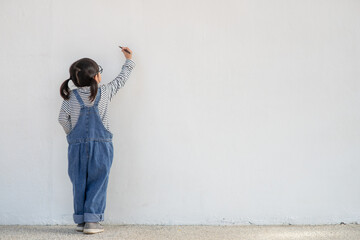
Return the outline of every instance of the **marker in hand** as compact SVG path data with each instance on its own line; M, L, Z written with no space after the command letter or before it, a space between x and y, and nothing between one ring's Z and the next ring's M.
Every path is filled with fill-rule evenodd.
M123 50L125 51L129 54L131 54L127 49ZM120 45L119 47L122 49L123 49Z

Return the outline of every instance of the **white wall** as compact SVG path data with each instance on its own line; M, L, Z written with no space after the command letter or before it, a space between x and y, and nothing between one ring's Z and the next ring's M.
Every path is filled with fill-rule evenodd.
M67 174L67 144L64 132L57 119L62 100L59 94L59 86L67 78L70 64L81 57L90 57L103 66L102 83L110 82L120 71L125 59L117 45L125 45L134 51L133 59L137 64L128 81L110 105L110 126L114 134L114 160L110 176L105 214L105 223L131 224L321 224L360 221L360 44L360 2L355 0L303 1L274 0L180 1L157 0L153 1L73 1L0 1L0 61L2 80L0 99L2 104L0 150L0 224L73 224L72 186Z

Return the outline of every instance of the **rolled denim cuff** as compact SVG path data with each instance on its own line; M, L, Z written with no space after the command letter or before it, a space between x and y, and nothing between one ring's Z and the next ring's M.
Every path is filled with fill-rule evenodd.
M100 214L88 213L84 213L84 221L87 222L99 222L104 220L104 214Z
M73 218L75 223L77 224L85 222L84 221L84 215L79 215L73 214Z

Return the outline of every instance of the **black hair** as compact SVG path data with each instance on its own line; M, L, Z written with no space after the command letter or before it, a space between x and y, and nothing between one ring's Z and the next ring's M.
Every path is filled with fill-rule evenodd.
M70 99L70 88L68 87L68 83L71 79L75 85L75 86L79 87L90 86L91 94L89 97L89 100L92 101L94 100L97 94L98 88L98 82L94 78L99 71L99 67L97 63L93 60L89 58L82 58L72 63L69 69L70 77L69 79L65 80L62 84L60 88L60 96L66 100Z

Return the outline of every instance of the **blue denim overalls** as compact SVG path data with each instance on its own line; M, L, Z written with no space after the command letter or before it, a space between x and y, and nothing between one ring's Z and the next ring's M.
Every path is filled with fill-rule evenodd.
M76 88L73 91L81 106L80 114L77 122L75 126L67 136L68 145L68 174L73 185L74 209L73 219L75 223L92 222L104 221L104 214L106 203L106 197L109 174L113 159L113 145L112 140L113 134L104 127L99 114L98 105L101 94L101 89L99 87L94 105L90 107L86 107Z

